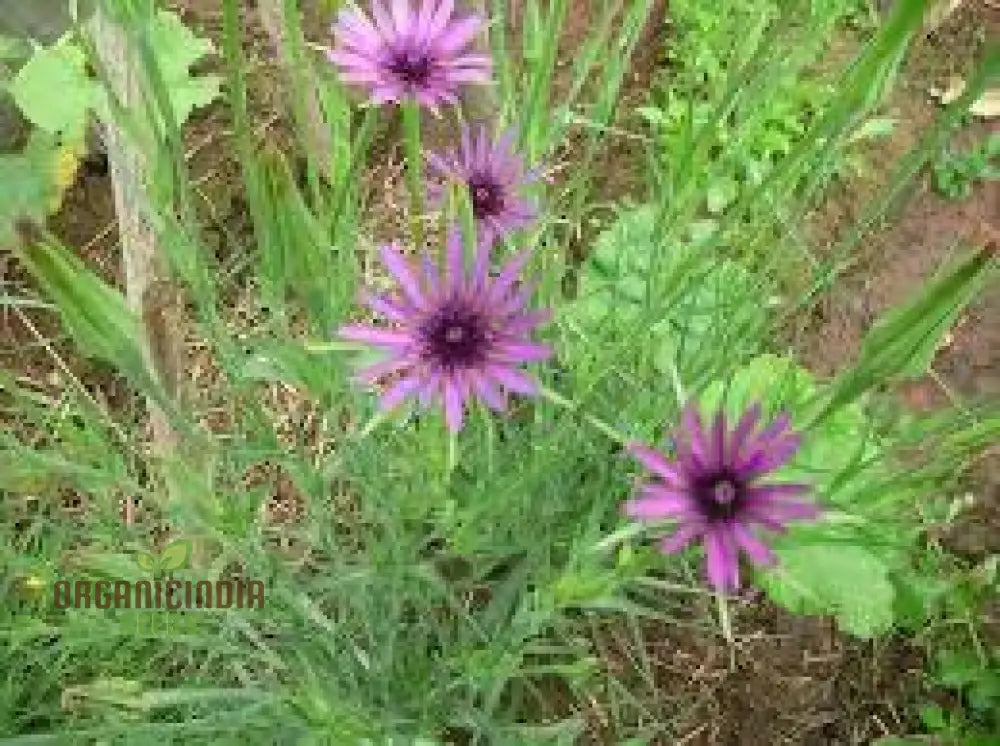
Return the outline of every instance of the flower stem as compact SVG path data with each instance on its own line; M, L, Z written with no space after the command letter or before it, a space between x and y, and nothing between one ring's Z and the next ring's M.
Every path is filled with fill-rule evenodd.
M417 251L424 251L424 242L422 218L424 211L423 181L420 108L416 101L407 101L402 104L402 111L407 183L410 199L410 217L412 237Z
M447 485L450 483L451 477L457 464L458 456L458 452L457 433L449 431L448 434L445 483Z
M380 425L387 420L389 416L389 412L380 410L366 423L362 429L355 434L353 440L358 441L363 440L368 436Z
M717 591L716 596L718 606L719 620L721 629L724 637L731 646L734 641L731 618L727 600L725 594Z
M345 352L353 352L364 351L369 348L362 343L356 342L325 341L323 342L308 342L304 345L304 349L310 353Z
M545 386L540 385L540 392L542 396L557 405L579 414L582 419L610 439L623 446L630 440L607 423L594 416L579 410L579 405Z

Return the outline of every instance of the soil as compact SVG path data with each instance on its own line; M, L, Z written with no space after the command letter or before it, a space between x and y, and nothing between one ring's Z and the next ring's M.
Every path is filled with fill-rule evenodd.
M794 618L760 600L748 599L735 611L735 651L713 634L660 625L643 628L643 651L636 651L627 634L613 626L597 631L592 642L605 667L625 682L643 678L636 661L641 653L651 661L652 688L645 702L651 716L673 723L677 732L652 742L739 746L867 744L877 737L916 731L911 707L922 687L923 652L900 639L864 644L837 633L828 620ZM805 362L818 373L828 376L850 362L866 329L883 310L901 301L939 266L958 239L974 235L984 225L1000 231L1000 184L980 185L970 198L956 203L938 196L923 182L889 225L862 244L860 261L822 304L816 323L795 340ZM225 107L220 104L197 116L187 130L192 178L199 186L208 244L224 260L240 253L240 246L252 242L252 228L239 190L240 174L230 143L230 121ZM944 406L950 396L995 400L1000 390L1000 287L993 287L968 313L935 363L936 377L899 391L905 402L920 408ZM998 31L996 13L984 7L958 12L941 30L920 42L890 107L901 122L889 146L871 154L876 172L911 146L935 113L926 89L959 66L978 27ZM60 339L58 319L44 313L6 314L0 317L0 366L19 372L39 388L54 390L67 369L114 409L123 407L129 396L114 374L80 358ZM49 227L109 281L122 285L109 177L97 169L82 172ZM252 21L246 43L247 55L257 64L248 86L254 122L276 149L292 153L290 124L282 115L279 79L264 32ZM952 540L953 548L979 558L1000 548L1000 452L983 458L972 481L978 501ZM596 167L599 202L642 197L644 151L631 138L609 135ZM636 126L626 115L646 93L659 62L665 3L656 3L649 34L638 47L619 108L621 127ZM878 183L839 185L811 225L819 246L851 224ZM552 713L581 709L589 725L586 743L614 744L601 692L582 705L557 688L552 688ZM218 0L176 0L186 22L221 45L221 15ZM589 14L571 10L556 88L565 87L572 51L590 28ZM398 180L397 153L383 140L376 151L381 160L371 179ZM306 20L307 37L323 39L327 22L316 12ZM4 264L4 284L30 285L12 264ZM970 130L979 137L988 127L980 122ZM253 21L253 3L243 11Z

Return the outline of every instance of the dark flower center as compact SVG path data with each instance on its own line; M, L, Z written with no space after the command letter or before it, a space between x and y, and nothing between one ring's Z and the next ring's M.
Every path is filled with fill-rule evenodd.
M732 519L739 513L745 494L745 484L733 474L727 473L717 473L705 477L694 484L693 494L705 517L710 521L719 521Z
M504 193L502 187L493 181L482 177L474 177L468 181L473 213L476 219L497 215L503 211L504 205Z
M431 69L431 61L429 56L422 52L410 49L404 49L394 53L389 63L388 68L394 75L407 85L424 85L429 80Z
M429 319L422 331L426 354L435 363L447 368L458 368L475 366L483 361L489 344L489 330L486 322L478 312L454 303L443 308Z

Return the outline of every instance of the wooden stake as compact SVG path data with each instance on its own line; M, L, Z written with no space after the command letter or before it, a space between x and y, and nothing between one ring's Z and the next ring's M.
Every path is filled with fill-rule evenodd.
M141 141L132 141L118 123L110 121L103 122L124 267L127 302L134 313L144 321L144 356L151 375L161 383L169 396L179 401L181 376L183 369L183 343L179 332L182 309L180 295L170 280L166 265L157 248L157 239L149 218L151 208L145 190L149 171L145 153L156 148L155 133L143 117L136 117L136 133ZM130 48L126 31L111 19L100 3L92 21L92 32L98 56L108 75L111 88L125 110L138 113L143 107L141 68L137 54ZM165 414L155 401L148 400L152 432L152 447L155 456L169 456L176 446L176 436Z

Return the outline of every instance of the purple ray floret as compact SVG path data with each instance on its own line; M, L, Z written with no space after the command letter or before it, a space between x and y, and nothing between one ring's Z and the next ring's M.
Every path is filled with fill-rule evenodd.
M441 103L457 104L460 87L469 84L488 84L491 80L492 61L488 55L477 54L470 50L472 40L485 23L483 18L473 15L455 19L453 0L419 0L417 7L413 7L410 0L391 0L388 10L382 0L372 0L370 14L366 14L353 3L341 10L333 27L335 45L326 55L339 68L342 81L368 88L372 104L382 104L392 102L415 101L435 112Z
M816 519L821 511L810 501L799 499L810 491L805 484L761 482L761 478L790 461L800 445L800 436L792 430L789 417L784 413L762 430L757 429L761 414L760 405L754 405L745 412L733 429L728 429L724 413L717 413L710 429L705 427L694 406L686 409L681 427L675 436L676 454L672 459L640 443L629 443L628 451L652 473L656 479L640 488L639 496L625 504L626 515L642 520L657 521L669 519L677 522L676 532L660 541L660 549L666 553L678 552L700 538L704 546L708 580L719 592L739 588L739 555L742 550L758 566L771 566L776 560L774 553L754 530L760 528L783 533L789 521Z
M530 396L537 393L537 383L521 369L525 363L547 360L553 353L550 347L530 340L532 330L549 319L549 311L529 311L525 307L533 289L522 285L520 275L530 255L526 250L516 254L494 278L489 272L490 246L478 247L471 270L466 272L461 234L454 228L448 236L444 272L440 273L426 254L419 273L394 244L381 247L382 262L398 284L398 291L383 295L365 291L362 300L390 324L386 326L350 325L341 328L340 337L385 349L388 358L359 372L359 380L369 384L391 380L382 392L380 404L384 411L394 408L410 397L416 397L424 407L438 402L443 408L447 426L454 433L462 428L466 403L477 398L499 413L505 411L507 392Z
M521 158L513 149L515 131L511 128L494 140L484 125L476 132L462 124L460 147L441 154L429 153L428 158L431 173L446 183L458 184L467 187L475 221L478 242L493 245L497 240L531 224L538 214L532 205L517 194L521 188L536 181L539 175L537 171L527 171ZM429 188L432 204L442 205L446 187L433 182Z

